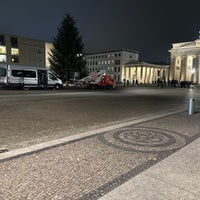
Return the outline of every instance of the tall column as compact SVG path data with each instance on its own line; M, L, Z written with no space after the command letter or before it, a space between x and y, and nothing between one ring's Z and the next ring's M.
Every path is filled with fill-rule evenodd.
M129 80L129 67L126 67L126 80Z
M150 80L149 82L150 78L150 67L147 67L146 72L146 78L145 83L149 84Z
M198 71L199 67L199 56L196 56L193 61L194 61L192 68L194 70L192 75L193 77L193 83L197 84L198 80L199 69Z
M133 72L133 79L135 82L137 75L137 67L134 67Z
M131 67L129 67L129 69L128 80L131 81Z
M121 70L121 81L122 83L125 77L125 67L126 66L122 65Z
M183 80L187 81L191 81L192 79L192 68L193 64L188 62L190 61L191 58L192 60L192 56L186 56L185 59L185 79Z
M154 68L150 68L150 80L149 80L151 84L152 84L153 80L154 81L153 77L154 79Z
M153 76L152 80L155 82L157 77L156 72L156 68L153 68Z
M141 67L143 68L142 71L142 81L141 79L142 83L145 83L145 80L146 76L145 78L146 74L146 67L145 66Z
M140 84L141 81L141 67L138 66L137 69L137 79Z
M183 62L183 66L185 70L185 80L187 81L191 81L191 72L190 68L188 68L187 62L188 56L184 56L182 62Z
M196 72L195 72L197 77L196 84L200 84L200 56L198 56L197 67Z
M170 80L174 80L175 78L175 65L176 57L171 57L171 61L170 70L169 74L170 72L169 78Z
M130 67L130 80L129 78L131 84L133 81L133 67Z

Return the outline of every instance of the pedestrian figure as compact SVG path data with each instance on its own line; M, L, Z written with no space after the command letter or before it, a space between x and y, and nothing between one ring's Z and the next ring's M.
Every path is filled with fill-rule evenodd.
M47 72L45 73L43 73L43 79L42 77L44 89L45 90L49 89L48 88L48 79Z
M138 86L138 80L136 78L136 86Z
M123 79L124 85L125 88L126 86L126 79Z
M129 86L129 80L127 80L127 86Z

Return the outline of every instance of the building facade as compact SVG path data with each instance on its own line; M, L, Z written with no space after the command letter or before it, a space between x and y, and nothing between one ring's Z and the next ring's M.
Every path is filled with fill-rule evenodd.
M174 43L169 51L170 53L171 65L153 64L139 61L139 52L127 49L122 49L118 50L99 52L85 55L86 65L89 73L102 70L105 70L107 74L111 74L116 82L122 82L127 79L130 82L138 81L139 83L150 84L159 79L164 81L175 80L178 82L184 81L191 82L195 84L200 84L200 39L189 42ZM10 64L15 63L15 64L31 66L44 67L50 68L49 58L51 50L53 47L53 43L47 43L43 41L14 35L0 34L0 62Z
M138 61L139 57L139 53L136 51L126 49L122 49L120 50L108 51L89 54L88 53L85 57L86 61L86 66L88 70L89 73L102 70L105 70L107 74L112 75L115 81L123 82L122 71L122 69L124 64L132 61Z
M191 82L195 84L200 84L200 39L197 39L197 40L189 42L185 42L177 43L172 44L172 48L169 50L171 59L170 72L170 80L185 81Z
M137 80L139 82L137 83L142 83L151 84L159 79L164 81L168 81L169 73L169 65L159 65L142 62L139 61L139 52L131 50L123 49L120 50L103 52L102 52L91 54L87 54L86 57L86 66L88 70L89 73L102 70L105 70L107 74L112 75L115 81L118 82L122 82L127 81L131 83Z
M123 65L122 72L122 77L124 81L127 81L131 83L136 83L136 80L138 83L147 84L154 84L159 80L164 82L168 82L169 76L169 65L163 64L153 64L145 62L135 61Z
M51 52L52 47L53 49L53 44L51 43L45 43L45 64L46 68L50 69L50 64L49 59Z
M43 41L23 37L14 35L2 34L0 34L0 62L11 64L13 63L23 65L34 66L41 67L45 67L46 63L45 46L45 42Z

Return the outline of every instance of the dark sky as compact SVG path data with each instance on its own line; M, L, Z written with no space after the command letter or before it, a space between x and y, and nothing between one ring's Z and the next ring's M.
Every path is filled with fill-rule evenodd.
M57 29L60 25L65 14L69 12L74 18L83 40L86 52L90 53L125 48L140 51L140 60L146 61L163 62L169 62L169 55L168 51L171 47L172 43L196 40L199 36L200 24L200 0L192 0L188 1L180 0L19 0L17 1L9 0L1 2L1 13L0 24L2 33L12 34L39 39L52 43L53 38L57 33Z

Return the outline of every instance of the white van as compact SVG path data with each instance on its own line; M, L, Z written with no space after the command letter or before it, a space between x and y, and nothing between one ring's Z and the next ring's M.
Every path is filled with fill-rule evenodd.
M62 87L62 81L52 72L44 68L26 66L14 65L0 64L0 84L2 87L6 87L29 88L43 88L45 87L58 89Z

